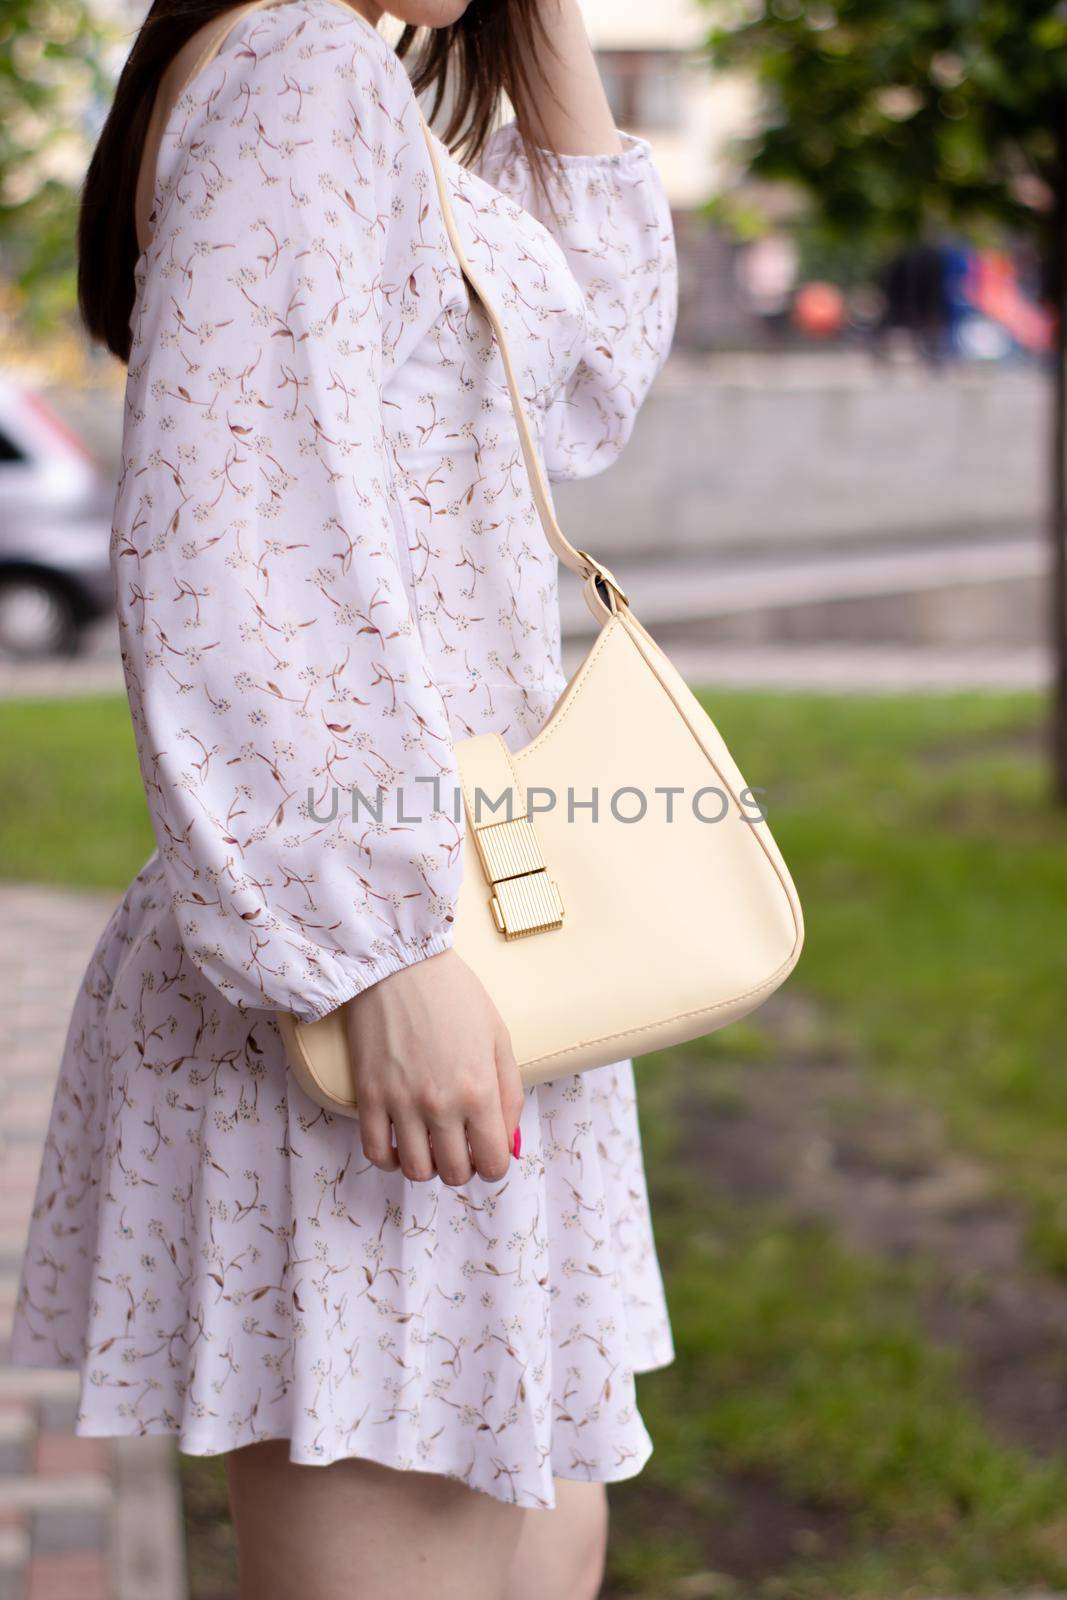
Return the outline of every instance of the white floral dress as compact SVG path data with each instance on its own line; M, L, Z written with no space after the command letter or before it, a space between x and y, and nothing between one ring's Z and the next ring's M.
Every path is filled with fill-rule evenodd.
M635 1401L634 1373L668 1363L674 1355L650 1221L629 1060L527 1091L520 1156L501 1182L416 1183L365 1160L356 1122L324 1114L288 1076L273 1011L317 1018L384 975L450 946L464 826L444 803L412 824L329 812L328 794L455 781L454 739L493 729L515 748L533 736L562 690L556 563L532 506L497 348L450 252L409 78L389 44L357 13L330 0L289 0L243 18L175 105L158 163L152 244L139 261L113 555L126 682L158 847L101 935L72 1018L22 1271L11 1354L16 1363L81 1368L79 1434L174 1433L183 1452L205 1455L280 1436L300 1464L354 1456L447 1475L526 1508L554 1505L553 1476L609 1481L637 1474L653 1447ZM502 126L474 170L448 159L446 171L463 246L497 299L550 478L589 476L616 458L674 333L677 270L669 208L646 141L624 134L622 154L565 157L552 212L535 192L519 139Z

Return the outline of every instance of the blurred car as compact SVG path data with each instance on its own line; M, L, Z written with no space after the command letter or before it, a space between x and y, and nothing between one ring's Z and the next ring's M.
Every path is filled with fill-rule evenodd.
M108 553L114 491L81 441L51 407L29 389L0 379L0 656L23 659L76 653L84 626L112 609L113 595Z

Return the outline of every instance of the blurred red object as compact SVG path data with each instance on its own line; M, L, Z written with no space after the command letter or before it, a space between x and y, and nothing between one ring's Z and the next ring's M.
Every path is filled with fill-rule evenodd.
M814 281L802 286L796 293L793 300L792 319L794 326L800 331L812 337L823 338L831 337L840 332L845 323L846 315L844 296L836 286L826 282Z
M975 308L1006 329L1020 347L1032 353L1043 354L1052 348L1055 330L1054 317L1050 309L1039 305L1027 298L1020 284L1015 266L1010 257L1002 252L988 249L975 252L971 259L966 285L966 294Z

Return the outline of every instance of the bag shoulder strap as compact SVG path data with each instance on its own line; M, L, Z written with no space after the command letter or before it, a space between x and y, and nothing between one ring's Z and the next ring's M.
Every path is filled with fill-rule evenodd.
M561 561L579 576L587 578L596 573L608 573L585 552L578 550L568 541L555 517L548 488L527 417L505 330L493 303L466 257L457 229L444 172L436 146L437 142L420 108L419 115L434 174L446 230L463 277L484 311L497 341L506 378L521 449L539 517L548 542Z
M572 545L559 526L527 416L504 328L496 310L466 257L459 237L436 139L419 107L420 121L435 180L445 227L463 277L484 311L500 351L520 445L538 515L548 543L562 563L586 581L586 603L598 620L628 605L627 597L610 571L587 552ZM280 0L247 0L225 14L223 27L207 27L205 42L174 93L154 105L141 162L141 174L154 190L154 177L163 133L172 109L191 82L215 58L232 29L245 15L284 2ZM363 20L369 28L374 26L346 0L332 0Z
M279 0L246 0L201 26L187 41L163 73L152 109L143 145L136 188L135 219L138 248L145 251L150 243L148 224L155 191L155 178L163 135L175 106L190 84L213 60L231 31L245 15L279 2Z

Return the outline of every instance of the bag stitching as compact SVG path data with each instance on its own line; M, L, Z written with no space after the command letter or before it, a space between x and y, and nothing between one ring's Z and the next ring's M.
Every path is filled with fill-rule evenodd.
M654 1022L597 1036L576 1046L572 1046L537 1057L524 1064L525 1068L536 1068L539 1064L577 1053L611 1040L619 1040L641 1034L690 1017L708 1015L747 999L780 982L796 963L799 953L795 944L788 958L767 978L757 985L727 1000L717 1002L712 1005L671 1014Z

